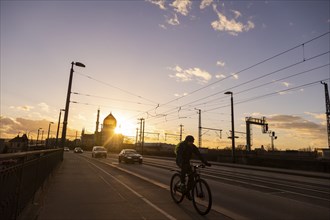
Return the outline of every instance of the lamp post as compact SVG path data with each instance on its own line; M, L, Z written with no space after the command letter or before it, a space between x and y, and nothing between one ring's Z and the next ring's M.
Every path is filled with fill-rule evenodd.
M230 95L231 95L231 126L232 132L231 136L232 142L232 162L235 163L235 138L234 121L234 114L233 97L233 92L229 91L228 91L223 94Z
M71 67L69 81L67 95L65 111L63 125L61 141L61 147L64 147L66 138L67 123L68 119L69 108L70 100L71 90L73 74L74 71L73 68L74 65L81 67L85 67L85 65L79 62L72 62L71 65Z
M37 136L36 145L38 145L38 141L39 135L40 130L42 130L42 128L39 128L38 131Z
M60 125L61 117L61 112L66 110L64 109L60 109L59 117L58 122L57 130L56 137L56 141L55 145L57 148L58 144L58 138Z
M54 124L54 122L50 122L49 124L47 138L46 143L46 147L48 147L49 141L49 137L51 124Z
M43 138L44 130L42 130L41 140L41 144L43 142Z

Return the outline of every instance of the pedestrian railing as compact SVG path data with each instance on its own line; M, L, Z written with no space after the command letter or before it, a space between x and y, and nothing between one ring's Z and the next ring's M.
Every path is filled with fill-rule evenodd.
M16 219L29 202L33 202L35 194L55 167L63 160L63 149L53 149L49 150L43 150L23 152L18 153L0 154L0 220L12 219Z

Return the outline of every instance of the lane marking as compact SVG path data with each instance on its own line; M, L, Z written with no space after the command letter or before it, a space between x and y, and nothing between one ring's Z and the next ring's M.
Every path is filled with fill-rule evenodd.
M86 161L109 176L122 185L134 194L139 198L156 210L163 214L166 217L171 220L176 220L176 218L175 218L157 206L137 192L126 184L120 180L103 169L92 163L86 159L83 159Z
M169 186L159 182L146 177L140 175L132 172L128 170L122 168L110 163L104 162L102 160L102 163L109 165L112 167L120 170L127 173L142 179L150 183L160 187L167 190L168 191L170 191L170 187ZM229 218L234 219L238 219L243 220L247 219L246 217L242 216L222 207L212 204L212 206L211 210L212 210L221 214Z
M167 190L168 191L170 191L170 187L169 186L159 182L143 176L137 174L125 169L118 166L116 162L115 166L114 164L103 161L98 161L104 164L106 164L114 168L127 173L131 175L135 176L150 183ZM217 205L212 204L211 210L212 210L225 216L231 219L233 219L246 220L247 218Z

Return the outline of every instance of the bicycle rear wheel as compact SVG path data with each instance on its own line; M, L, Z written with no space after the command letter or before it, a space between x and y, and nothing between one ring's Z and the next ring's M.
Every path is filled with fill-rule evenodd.
M177 173L176 173L172 176L170 186L171 195L173 199L176 203L180 203L184 199L184 195L181 191L180 189L181 181L180 175Z
M206 181L202 179L198 179L200 180L197 180L193 188L192 193L193 200L193 204L197 212L201 215L205 215L210 211L212 204L212 196L211 191Z

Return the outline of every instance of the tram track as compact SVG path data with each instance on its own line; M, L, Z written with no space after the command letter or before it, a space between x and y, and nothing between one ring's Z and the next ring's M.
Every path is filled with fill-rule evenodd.
M216 165L209 168L203 169L202 175L203 177L224 183L237 185L238 186L260 191L262 192L289 198L301 201L320 204L322 206L328 207L330 204L330 180L326 181L322 180L322 182L328 182L328 186L327 184L316 183L298 180L291 179L286 179L282 177L273 177L276 175L269 176L263 175L259 175L246 173L245 169L241 172L237 171L237 168L234 172L227 170L222 170L220 166ZM167 159L164 163L164 160L145 158L143 164L169 170L173 169L177 169L176 163L169 163Z

